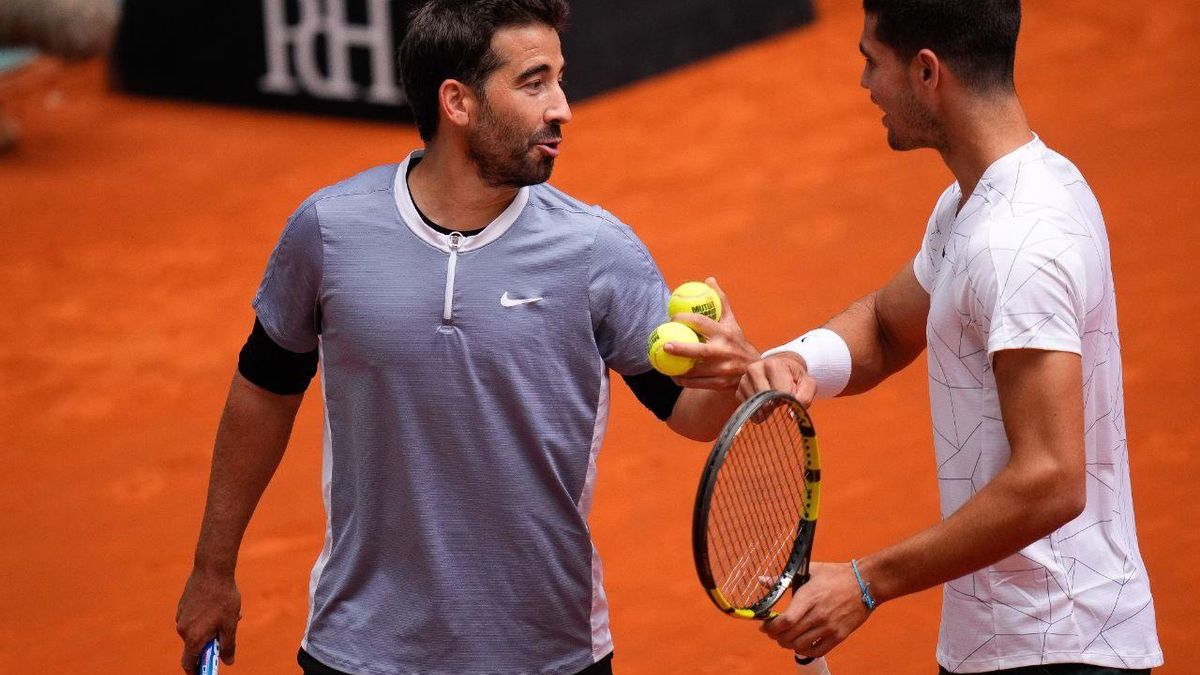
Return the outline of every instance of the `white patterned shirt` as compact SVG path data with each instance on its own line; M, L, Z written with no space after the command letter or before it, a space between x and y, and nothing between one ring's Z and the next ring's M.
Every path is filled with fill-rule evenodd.
M913 266L918 280L932 298L927 327L929 384L943 519L956 511L1000 472L1011 456L992 370L992 355L1001 350L1026 348L1081 353L1084 387L1087 503L1083 513L1045 538L984 569L945 584L937 659L949 671L966 673L1051 663L1085 663L1120 668L1147 668L1162 664L1151 594L1136 535L1125 428L1120 345L1108 240L1099 205L1077 167L1036 139L992 164L960 211L961 188L955 183L940 198Z

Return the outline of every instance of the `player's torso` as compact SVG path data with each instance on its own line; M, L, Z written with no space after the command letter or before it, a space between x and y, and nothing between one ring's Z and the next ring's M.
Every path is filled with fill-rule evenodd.
M475 672L485 662L503 670L579 670L594 653L592 618L587 612L595 592L591 540L579 502L587 490L606 408L607 376L595 342L588 296L591 231L569 212L527 204L501 235L490 240L462 240L415 229L398 214L392 191L382 191L354 200L326 200L319 205L324 256L321 294L322 368L328 426L330 548L318 571L307 644L326 658L363 659L341 663L350 671L403 663L404 672Z
M1124 426L1120 349L1107 237L1097 202L1078 170L1058 154L1042 149L974 193L958 212L960 194L950 189L933 216L925 248L934 278L927 329L930 394L943 516L950 516L1006 466L1010 452L987 347L993 317L978 305L971 278L981 264L1002 278L1006 288L1017 288L1019 276L1033 271L1009 264L1033 237L1055 236L1067 241L1082 260L1086 276L1082 336L1088 502L1083 515L1007 559L945 585L939 659L948 666L990 669L1046 662L1078 661L1151 664L1157 649L1152 606L1133 521ZM997 230L1015 216L1033 225L1028 231L1012 232Z
M1119 347L1116 341L1115 303L1105 227L1096 201L1077 169L1062 157L1043 148L1014 159L1004 172L985 176L973 194L963 202L956 186L947 191L933 215L925 247L933 277L927 326L928 364L939 466L946 470L960 463L970 472L947 471L947 481L969 476L975 479L958 485L942 484L950 493L967 488L967 495L943 501L951 511L994 475L1007 462L1008 446L1000 416L1000 405L988 347L996 322L1003 319L994 306L982 306L978 288L982 276L990 275L1001 290L1000 305L1020 291L1024 278L1038 273L1037 264L1022 257L1022 250L1037 240L1051 239L1083 260L1085 297L1079 299L1086 311L1081 328L1084 371L1099 373L1105 384L1119 388L1119 381L1109 381L1112 372L1119 373ZM1030 336L1038 331L1037 318L1027 324ZM1112 344L1101 344L1096 340L1112 336ZM1105 357L1110 353L1118 358L1109 363Z
M321 292L323 377L333 439L342 441L343 454L337 459L401 476L453 477L464 492L502 482L529 490L532 499L560 499L557 509L568 516L583 490L598 419L605 414L606 368L596 346L588 300L590 235L583 226L563 214L529 204L501 235L489 241L417 231L394 215L369 223L327 207L321 212L324 241L324 280ZM356 494L358 501L377 499L373 493ZM406 508L427 508L406 497Z

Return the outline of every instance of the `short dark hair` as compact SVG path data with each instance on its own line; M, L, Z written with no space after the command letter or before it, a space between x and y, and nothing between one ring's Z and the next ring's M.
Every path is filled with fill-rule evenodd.
M505 27L538 24L547 25L560 32L564 29L569 12L566 0L427 0L411 13L408 27L399 52L400 68L406 95L422 139L428 142L437 134L439 119L438 92L443 82L450 79L461 81L482 94L482 85L493 71L501 65L490 46L495 32Z
M1016 46L1021 20L1021 0L863 0L864 12L877 18L876 38L905 59L910 59L922 49L929 49L950 65L956 76L968 87L976 91L1014 90L1014 71Z

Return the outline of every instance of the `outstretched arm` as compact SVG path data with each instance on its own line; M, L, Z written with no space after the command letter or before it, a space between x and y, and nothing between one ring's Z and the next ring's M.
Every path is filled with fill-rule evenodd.
M279 395L258 387L237 373L232 382L217 434L211 469L207 501L193 567L177 609L177 631L183 640L182 666L186 673L195 673L199 654L205 643L214 636L219 636L222 644L222 660L230 665L235 657L237 623L240 618L240 595L236 586L234 572L241 541L253 511L282 458L303 394Z
M884 287L853 303L823 326L837 335L849 353L850 369L848 383L843 381L840 396L867 391L906 366L925 348L925 325L929 309L929 296L919 283L910 262ZM709 340L700 344L668 344L667 352L697 359L698 365L678 381L688 389L738 390L738 399L744 400L758 391L773 389L793 393L807 406L818 393L818 381L808 373L825 364L808 364L804 357L794 351L800 339L763 359L746 361L742 351L729 348L727 341L713 340L709 333L717 331L720 326L702 317L684 315L683 320L696 326ZM828 397L839 392L821 392Z
M821 361L809 363L808 359L816 358L806 335L772 352L765 358L749 366L739 386L739 397L746 398L759 391L770 389L792 392L806 407L815 398L856 394L868 391L909 364L926 347L925 327L929 309L929 296L917 280L910 262L885 286L855 302L829 321L823 328L831 333L812 337L825 343L819 350L834 352ZM798 352L808 353L807 359Z

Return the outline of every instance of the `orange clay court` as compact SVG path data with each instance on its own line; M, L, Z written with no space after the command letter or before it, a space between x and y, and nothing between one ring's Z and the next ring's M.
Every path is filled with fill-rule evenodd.
M31 74L10 105L26 127L22 146L0 159L0 286L7 319L0 347L0 443L6 464L0 498L0 673L179 673L174 613L196 540L216 423L252 314L248 303L287 214L313 190L370 166L396 160L419 142L412 128L126 97L109 92L102 64ZM601 203L634 226L673 283L715 274L754 344L765 349L813 326L887 278L914 255L934 200L951 179L932 152L899 155L888 150L878 112L858 86L860 3L828 0L814 25L576 106L554 183L585 201ZM1167 674L1200 673L1195 586L1200 545L1197 319L1200 313L1197 189L1200 184L1200 7L1192 0L1039 0L1027 3L1017 82L1036 131L1081 167L1105 207L1119 294L1133 479L1142 548L1155 593ZM713 608L695 580L689 543L693 490L708 448L673 436L618 384L592 522L606 566L619 673L789 673L791 657L758 635L755 625L728 620ZM825 500L815 558L845 561L933 523L939 514L923 360L869 396L818 404L814 412L825 455ZM235 674L291 673L306 615L308 574L321 546L320 396L309 395L288 452L247 533L238 569L244 609ZM829 658L834 673L932 674L940 592L933 590L887 604Z

